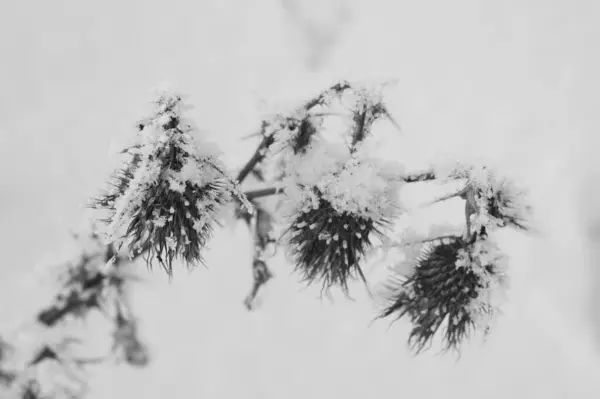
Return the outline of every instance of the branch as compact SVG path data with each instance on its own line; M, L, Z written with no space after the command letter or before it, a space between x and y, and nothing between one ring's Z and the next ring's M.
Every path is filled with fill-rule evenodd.
M266 284L273 276L267 266L265 262L259 259L255 259L252 266L253 272L253 282L250 293L246 297L244 300L245 307L250 311L254 309L254 303L257 296L258 292L262 286Z
M272 195L280 194L284 193L284 189L281 187L270 187L268 188L260 189L244 192L244 194L250 202L254 199ZM434 180L436 177L433 172L425 172L425 173L409 175L401 178L405 183L413 183ZM460 195L462 193L456 193L451 195L447 198L443 197L434 201L433 203L437 202Z
M259 134L263 135L263 139L255 151L253 155L239 172L237 178L238 184L241 184L243 181L259 162L265 157L265 153L268 147L272 145L275 139L272 135L268 136L264 136L264 132L268 124L267 122L263 121Z
M402 130L399 124L390 112L386 109L385 108L382 112L388 119L397 130L401 133L402 133Z
M252 268L253 272L253 284L250 292L246 297L244 301L245 306L249 310L253 309L255 300L259 290L264 285L273 277L265 261L265 251L268 245L272 243L277 245L277 241L271 235L273 231L273 220L269 212L257 205L256 212L248 225L253 231L254 250Z
M52 327L69 314L77 313L80 310L95 307L99 307L99 295L106 281L114 285L118 285L122 283L121 278L99 272L95 273L97 274L87 277L87 275L81 283L82 293L72 289L65 300L41 310L37 316L37 321L42 324L48 327ZM112 245L106 245L104 256L104 261L107 262L114 258L115 266L121 263L123 259L118 257ZM82 260L83 264L92 260L90 258L84 257ZM132 262L141 254L136 254L132 260Z
M307 111L311 109L318 105L322 105L326 98L326 96L332 92L339 93L352 87L348 81L343 81L338 83L337 83L332 86L323 92L313 99L309 101L304 105L304 109Z
M29 363L29 366L33 366L38 364L47 359L49 359L58 360L58 356L56 352L48 346L43 346L40 350Z
M436 177L435 172L431 171L426 171L428 172L424 172L416 174L410 174L408 175L403 177L403 180L407 183L411 183L436 180Z
M471 215L478 213L476 202L474 195L474 191L469 187L464 196L465 200L465 219L466 225L465 240L469 241L473 234L476 234L476 232L472 232L471 220L470 219Z
M64 305L53 305L43 310L38 314L37 319L38 322L46 326L51 327L58 323L64 317L69 314L74 313L83 308L90 308L98 305L96 295L91 295L87 298L81 298L76 292L72 292Z
M383 245L376 248L400 248L420 244L424 244L447 239L454 240L460 238L459 236L455 235L444 235L431 238L401 243L394 243L387 245Z
M268 188L260 189L256 190L252 190L244 193L250 202L254 199L272 195L279 194L283 193L284 191L282 187L270 187Z
M467 194L470 189L470 185L468 185L456 192L445 195L437 198L433 200L420 205L420 208L424 208L435 204L441 202L457 197L459 197L463 199L466 199Z
M365 137L365 129L367 120L367 111L366 109L362 112L356 113L353 118L356 125L356 128L352 136L352 142L351 144L354 148L356 144L362 141Z
M256 135L263 135L263 139L253 155L240 171L237 177L238 184L241 184L243 181L253 169L265 156L265 151L274 143L275 139L273 135L265 136L264 132L269 124L267 121L263 121L260 132L245 137L252 137ZM343 81L333 85L313 99L304 104L302 107L306 113L316 106L324 103L329 93L339 93L351 87L350 82ZM319 116L316 114L312 116Z

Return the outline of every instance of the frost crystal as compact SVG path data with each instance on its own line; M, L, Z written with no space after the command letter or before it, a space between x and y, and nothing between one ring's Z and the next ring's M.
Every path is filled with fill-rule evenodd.
M497 244L491 236L487 235L486 236L476 240L473 244L465 249L459 250L456 262L456 268L463 267L471 271L478 277L479 285L478 296L471 301L468 307L468 312L475 325L483 330L487 330L492 323L496 315L500 312L500 308L505 300L505 294L508 283L507 270L507 257L500 250Z
M343 152L344 148L337 147L331 148L325 142L318 145L312 146L307 150L306 155L293 160L287 164L286 177L284 181L285 191L294 209L305 212L318 206L319 197L315 194L315 188L319 191L321 199L328 201L339 214L347 213L376 222L382 219L391 219L398 215L400 208L398 193L400 182L396 179L400 172L400 168L396 165L386 164L377 159L370 157L367 151L362 151L362 147L352 154Z
M398 318L408 316L414 325L408 342L419 352L426 348L440 328L445 324L445 329L442 334L445 349L457 349L476 328L482 328L486 333L493 318L498 312L506 285L506 259L498 250L496 245L485 235L478 236L470 242L466 242L460 237L434 240L428 243L417 260L417 264L413 271L406 277L391 279L388 288L390 292L389 301L379 317L386 317L396 313Z
M363 88L340 84L340 90L327 91L293 116L289 117L287 127L276 131L272 150L278 154L278 164L282 171L282 185L286 194L286 213L291 219L289 231L289 246L299 268L308 280L323 279L325 289L337 283L346 291L346 279L357 275L364 279L358 263L371 245L371 233L381 234L401 212L399 191L403 169L399 164L384 161L373 156L371 129L373 122L386 112L380 97Z
M532 210L526 199L526 191L520 187L515 181L507 177L502 177L496 172L485 166L471 166L459 165L447 174L449 179L464 179L466 183L466 190L471 191L467 199L477 215L471 230L476 231L482 226L496 226L500 227L511 226L523 231L531 229L528 222Z
M251 206L239 189L237 183L228 175L219 159L219 152L214 145L204 140L196 142L191 138L198 135L192 124L182 117L183 106L181 96L162 90L154 104L153 116L139 124L139 130L135 144L123 152L128 157L125 168L115 176L114 188L94 202L95 207L108 210L106 233L108 241L127 245L132 255L145 254L149 266L155 256L168 273L172 274L172 261L180 256L188 265L202 261L201 251L212 234L213 224L219 222L219 213L223 205L227 204L233 196L250 210Z

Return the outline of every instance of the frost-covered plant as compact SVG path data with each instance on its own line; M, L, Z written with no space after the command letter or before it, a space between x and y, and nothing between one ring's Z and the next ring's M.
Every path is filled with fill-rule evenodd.
M494 317L499 313L508 280L508 259L496 242L497 232L505 226L528 232L531 208L524 202L525 192L512 181L487 167L460 164L413 173L405 170L403 159L383 160L377 156L375 144L381 122L399 128L384 102L381 88L342 81L293 108L267 116L259 127L260 144L234 180L225 169L217 150L184 114L186 108L181 95L169 90L159 90L149 117L139 122L134 141L121 152L125 164L114 175L108 190L92 202L103 225L92 234L79 255L63 264L58 278L59 292L36 316L36 326L56 334L55 340L40 336L27 352L0 340L0 385L8 387L17 399L82 397L85 393L85 377L79 372L89 361L73 355L74 340L64 329L96 309L107 315L113 327L111 356L134 366L144 366L151 360L147 348L139 337L138 323L128 304L128 280L124 267L141 257L149 267L156 260L171 277L175 260L191 266L203 263L203 252L225 207L235 205L237 218L246 221L253 236L252 266L253 284L244 302L248 310L255 309L258 290L274 276L267 265L271 247L285 246L300 275L309 283L321 282L324 292L338 286L347 295L351 279L367 280L363 267L376 242L403 249L403 257L393 263L397 269L384 286L386 303L379 317L407 318L413 326L408 341L418 353L429 346L439 331L445 349L458 349L469 335L478 330L487 332ZM433 204L453 198L465 200L463 234L450 229L431 231L429 236L419 240L410 230L410 211L400 200L400 193L407 184L432 182L460 184L459 190L428 203ZM239 186L249 175L257 177L261 187L244 193ZM273 210L259 198L281 193L279 204ZM400 223L405 231L398 238L396 229Z
M523 231L531 230L528 221L531 215L531 206L526 203L526 191L512 180L485 166L463 165L459 164L448 173L448 180L464 180L464 186L456 193L435 201L438 201L458 196L466 200L471 213L475 212L481 218L489 218L489 222L499 227L513 227Z
M372 156L369 144L372 125L379 118L388 114L378 93L359 87L355 87L346 82L333 86L309 103L311 107L303 107L290 119L299 121L290 127L277 129L271 155L281 167L281 186L285 194L286 215L289 221L285 242L298 270L309 283L321 281L325 290L337 285L348 293L347 283L350 279L359 277L366 280L359 263L371 247L373 236L384 234L400 211L398 193L401 171L399 165L383 162Z
M445 323L445 329L443 333L444 349L457 349L477 326L487 327L485 319L492 317L498 309L493 301L493 290L504 285L505 275L505 259L487 239L486 234L477 234L468 242L461 237L450 237L434 240L427 245L419 256L412 274L399 281L390 280L393 294L388 305L379 317L386 317L394 314L397 319L407 315L413 325L409 338L409 344L419 352L425 349L441 326Z
M325 289L334 285L341 286L347 293L347 283L350 278L359 277L366 280L359 264L365 254L371 247L373 236L384 234L392 224L400 209L398 194L398 181L393 181L393 176L381 166L350 153L346 162L338 164L333 170L325 172L312 182L301 172L291 176L285 184L290 217L292 221L288 229L289 235L287 243L298 269L302 272L307 281L322 281ZM318 158L313 158L314 164L318 164Z
M28 362L19 366L20 370L5 392L7 398L24 399L28 398L51 399L74 399L84 397L87 393L88 389L85 379L83 361L71 358L68 354L69 339L54 345L44 344L36 348L36 355Z
M416 244L424 243L413 270L407 275L393 276L388 283L389 294L388 303L379 317L387 317L393 315L398 319L407 316L414 325L408 341L418 353L427 347L440 327L444 326L443 349L457 349L476 328L487 333L493 319L499 312L508 283L507 258L501 251L495 239L495 234L501 227L512 226L526 230L525 214L529 210L526 206L518 207L522 202L523 192L515 189L508 179L499 179L485 167L463 167L450 173L450 179L464 179L464 186L459 192L435 201L457 197L465 199L465 228L463 236L453 235L416 242Z
M250 204L239 190L236 182L228 175L219 159L219 152L214 145L197 137L200 133L181 115L185 108L181 96L168 90L161 90L154 104L153 115L138 124L139 132L133 145L123 151L127 158L125 167L116 174L112 189L94 201L93 206L109 211L106 230L107 241L119 245L126 243L132 255L143 254L149 267L155 257L168 273L172 275L172 263L175 258L181 258L190 266L203 261L202 251L207 241L211 236L221 208L234 197L250 209Z
M109 321L114 323L117 334L113 338L113 354L119 356L119 351L124 352L127 363L134 366L145 366L148 362L148 350L138 335L128 299L129 282L134 277L125 270L131 262L129 258L115 251L114 246L103 244L96 233L91 232L85 235L74 235L81 249L71 258L52 266L51 270L58 293L53 297L52 302L39 311L30 329L17 331L16 345L0 344L0 385L5 385L8 398L82 398L87 390L85 366L91 364L108 360L110 356L93 359L77 356L77 345L85 342L73 334L73 330L95 310L107 316Z
M122 307L118 307L114 317L115 323L115 327L113 335L113 344L112 351L117 355L117 359L123 359L127 364L138 367L146 366L150 361L148 349L144 343L140 340L137 327L137 322L133 315L125 315L125 311Z
M432 203L458 197L465 200L465 226L463 234L430 237L417 254L417 259L405 257L403 264L413 261L415 265L407 275L390 279L390 299L381 316L407 316L415 326L409 340L417 350L422 350L441 326L446 322L445 348L456 348L476 325L487 330L485 317L498 313L498 307L491 293L506 283L506 261L493 240L496 229L510 225L526 231L529 207L522 202L523 194L509 179L501 178L486 167L456 164L446 174L441 167L418 173L406 173L401 160L385 161L376 156L375 139L381 121L398 126L384 103L381 88L341 81L292 109L270 115L261 122L259 147L233 180L226 175L213 152L206 150L201 154L191 141L192 125L181 118L181 96L161 93L154 116L140 123L138 141L125 151L130 160L116 178L114 189L96 201L96 206L110 211L107 220L109 241L128 242L131 253L145 256L149 264L155 255L170 275L174 258L180 257L189 264L203 261L200 252L208 239L219 208L230 202L236 203L238 217L246 221L254 234L253 287L244 304L251 310L258 289L272 277L264 258L266 245L273 242L274 227L270 212L254 200L267 195L283 194L278 210L282 215L284 235L275 244L284 245L297 270L308 283L321 282L324 291L338 286L348 295L348 281L358 278L367 281L362 266L375 241L390 242L400 216L408 212L401 203L399 193L406 184L433 181L463 183L458 192L436 199ZM237 187L250 173L271 186L242 194ZM252 201L257 211L253 215L247 201Z
M13 350L8 342L7 342L0 336L0 386L7 386L14 380L15 376L12 371L7 369L5 364L10 352Z
M277 242L274 236L274 222L271 214L257 202L253 202L255 211L253 215L247 213L243 216L247 223L253 233L253 238L254 250L252 264L252 272L253 282L251 290L245 299L244 303L248 310L253 310L255 299L261 287L269 281L273 276L266 263L269 256L267 253L269 245Z

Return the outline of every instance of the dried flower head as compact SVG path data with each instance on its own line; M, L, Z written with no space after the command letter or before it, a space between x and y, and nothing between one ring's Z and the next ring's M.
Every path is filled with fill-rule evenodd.
M409 338L409 344L418 353L430 345L434 336L441 326L445 325L442 337L444 350L454 349L458 350L460 346L478 326L487 331L491 318L498 312L497 291L505 286L505 259L494 244L488 241L486 235L482 233L467 243L461 237L447 238L434 241L427 246L417 260L416 266L409 276L401 279L393 278L388 287L391 292L388 304L379 317L381 318L395 315L396 320L407 316L413 325Z
M184 107L180 96L167 92L162 92L155 103L154 116L140 123L137 143L123 152L127 157L126 166L116 174L112 189L94 201L93 206L108 211L108 217L104 220L107 225L107 236L109 241L127 245L133 257L143 253L149 267L155 257L168 274L172 275L172 263L175 258L182 258L188 266L202 262L202 250L211 236L221 208L230 201L232 195L250 210L251 206L240 191L238 185L225 171L218 157L219 151L207 141L197 145L192 138L195 128L180 115Z
M287 243L290 252L296 264L296 269L302 273L304 280L310 283L317 281L322 282L324 291L333 286L340 286L344 292L348 294L348 280L360 277L363 281L367 281L359 265L366 252L372 247L371 237L375 234L381 234L390 221L383 217L376 221L348 212L340 212L334 208L330 202L325 199L317 193L319 200L317 207L304 212L299 212L288 230L289 237Z
M465 195L465 199L471 201L471 205L480 217L488 219L485 224L501 227L513 227L526 232L531 229L528 220L533 210L526 200L526 191L510 178L501 176L487 167L460 166L451 172L450 179L464 179L466 183L465 191L470 191L470 196Z

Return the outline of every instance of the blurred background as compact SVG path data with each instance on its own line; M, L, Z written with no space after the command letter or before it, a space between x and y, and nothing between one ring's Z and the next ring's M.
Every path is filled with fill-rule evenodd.
M521 177L529 185L541 235L507 237L506 247L512 258L510 302L485 344L475 341L465 349L460 360L430 352L415 358L405 347L408 326L400 322L389 329L386 321L371 324L374 305L358 284L353 288L355 302L336 295L334 303L318 299L318 291L304 287L281 256L269 263L276 276L263 291L261 308L248 313L241 302L251 283L251 241L243 224L220 231L210 245L208 267L189 274L180 267L172 284L158 269L137 286L134 298L142 329L153 353L153 364L140 371L121 366L100 367L92 376L90 398L193 398L357 398L365 396L427 398L594 398L600 387L600 163L597 158L599 118L597 94L600 90L598 45L600 8L595 1L473 1L295 0L113 1L62 0L50 2L25 0L0 5L0 245L0 325L30 315L36 300L34 269L57 257L69 246L69 230L79 227L87 214L81 205L102 187L116 163L110 152L129 137L153 86L167 80L189 95L194 120L221 148L232 171L242 165L255 148L241 138L259 127L261 110L270 104L311 95L338 79L392 79L388 102L404 133L388 151L418 160L433 159L439 154L486 159Z

